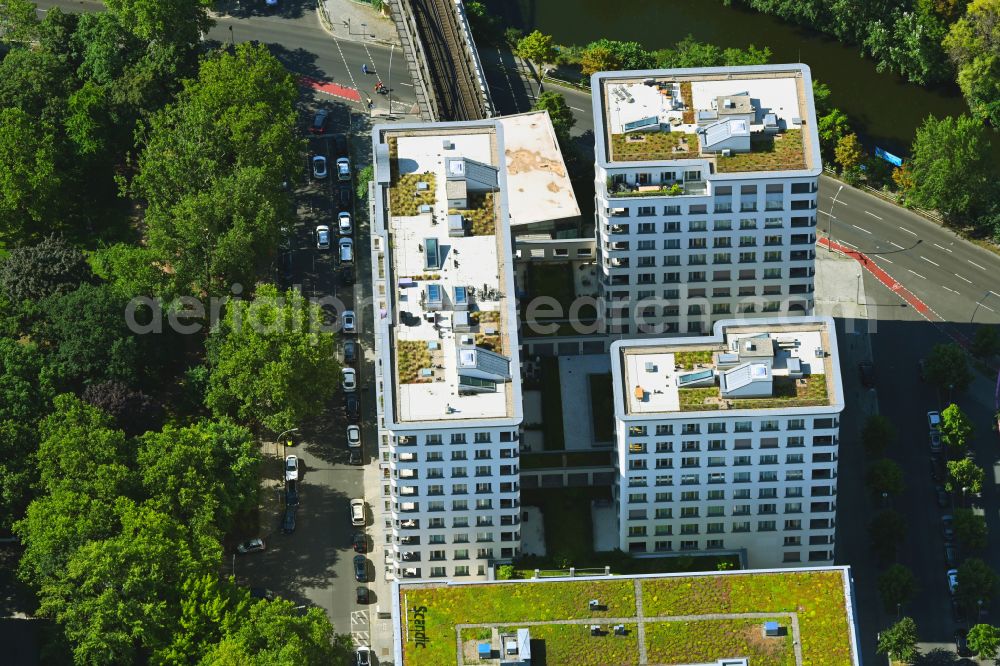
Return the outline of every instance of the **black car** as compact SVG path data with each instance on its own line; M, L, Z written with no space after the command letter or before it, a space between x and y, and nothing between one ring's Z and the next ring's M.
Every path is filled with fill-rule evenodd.
M321 134L325 131L329 118L329 112L325 109L320 109L315 114L310 128L310 132L316 134Z
M337 202L339 205L341 211L351 212L352 190L350 186L351 185L343 184L337 188Z
M368 542L366 534L360 532L353 534L352 542L355 552L363 554L367 552L368 546Z
M285 499L286 506L290 507L299 506L299 496L296 482L291 480L286 482Z
M945 562L947 567L952 568L957 566L958 558L957 548L953 545L945 544Z
M337 157L349 157L348 152L348 141L346 136L342 134L336 134L334 137Z
M350 449L349 456L349 464L354 465L362 465L362 459L361 450L357 448L352 448L354 449Z
M355 275L353 265L348 264L341 267L340 275L342 284L346 286L350 286L355 284Z
M935 487L936 499L937 503L940 508L947 508L951 506L951 498L949 494L943 486L938 485Z
M345 400L345 410L349 424L357 424L360 419L360 403L358 397L352 394L347 394Z
M343 354L344 362L348 364L353 364L357 362L358 358L358 352L357 343L352 340L346 340L343 345Z
M355 577L358 582L367 582L367 559L362 555L356 555L353 559Z
M967 631L963 628L955 629L954 635L954 639L957 655L963 657L971 655L967 645Z
M282 532L286 534L291 534L295 531L296 525L296 510L294 506L287 506L283 516L281 528Z
M356 587L356 599L358 604L369 604L369 591L367 587L361 586Z
M867 388L873 388L875 385L875 376L873 363L869 361L861 361L858 365L860 380L863 386Z
M943 464L940 458L932 456L930 460L931 479L936 482L941 482L943 478Z

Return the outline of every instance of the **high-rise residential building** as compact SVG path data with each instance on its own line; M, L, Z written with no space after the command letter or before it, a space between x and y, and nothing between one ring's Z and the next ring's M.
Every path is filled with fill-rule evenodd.
M809 66L801 64L594 73L592 83L596 146L596 229L602 312L606 329L611 334L694 334L710 331L715 320L734 318L812 314L818 178L822 170Z
M831 318L806 316L797 318L718 321L712 335L680 338L646 338L616 341L611 347L618 472L615 493L620 549L627 553L742 552L751 568L794 566L799 563L830 564L833 560L836 509L839 417L844 405L834 324Z
M375 546L384 551L388 573L396 577L486 577L488 563L520 555L519 427L523 417L510 226L579 214L547 114L533 113L494 121L378 125L373 130L374 179L370 192L378 445L382 484Z

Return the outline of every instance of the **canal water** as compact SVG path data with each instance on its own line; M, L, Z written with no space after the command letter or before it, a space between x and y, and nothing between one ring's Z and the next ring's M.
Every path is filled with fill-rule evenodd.
M861 57L859 47L842 45L831 37L736 5L725 7L720 0L631 0L627 2L604 0L488 0L489 10L502 18L505 24L553 35L557 44L583 45L600 38L637 41L650 50L670 47L690 33L696 40L724 47L768 46L773 54L770 62L804 62L810 66L813 78L825 82L831 89L832 104L847 113L854 127L869 146L878 145L898 154L906 155L916 130L927 116L959 115L968 109L956 85L930 89L908 83L894 74L877 72L873 61ZM999 139L994 142L994 152L1000 156Z

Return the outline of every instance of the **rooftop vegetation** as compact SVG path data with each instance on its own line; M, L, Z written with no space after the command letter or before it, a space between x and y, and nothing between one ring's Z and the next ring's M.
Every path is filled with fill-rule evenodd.
M697 135L692 133L660 131L634 132L626 134L611 134L611 160L616 161L636 161L682 159L694 158L699 156L699 144ZM686 146L686 150L674 150L682 145L682 141Z
M780 637L765 639L762 635L762 625L766 619L749 619L707 620L647 623L645 627L648 659L650 663L663 663L667 664L713 662L725 656L744 656L755 666L796 666L791 631ZM774 617L782 626L788 626L787 617Z
M432 172L414 173L400 175L389 189L389 210L393 216L413 216L418 214L419 206L424 204L433 205L435 201L435 176ZM417 191L417 185L421 181L429 184L426 190Z
M397 360L397 369L400 383L429 383L432 378L423 378L419 376L420 369L431 367L432 361L431 354L426 341L417 341L397 340L396 344Z
M491 192L480 193L475 192L467 194L468 209L449 209L449 214L461 214L463 218L471 224L472 235L496 235L496 213L495 194Z
M719 155L716 162L718 172L768 171L806 169L801 130L792 129L775 136L758 133L751 134L751 152L741 153L726 157Z
M773 393L771 397L759 398L726 398L730 409L769 409L795 407L818 406L829 404L826 374L814 374L799 379L787 377L773 377ZM680 411L716 410L721 407L714 402L705 403L706 399L721 398L719 386L698 388L678 389Z
M705 403L706 399L715 398L719 398L720 394L719 388L717 387L707 387L683 389L678 389L680 411L690 411L713 410L719 409L719 403Z
M680 365L686 370L692 370L696 364L707 363L711 363L713 358L713 354L711 350L700 350L696 351L682 351L674 353L674 359L676 364Z

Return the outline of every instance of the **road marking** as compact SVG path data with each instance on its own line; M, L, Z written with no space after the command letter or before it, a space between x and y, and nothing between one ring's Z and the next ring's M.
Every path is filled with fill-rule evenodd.
M404 86L409 87L414 87L414 84L410 83L401 82L398 84Z
M908 269L909 272L918 277L922 279L926 279L926 277L919 274L912 270Z
M871 216L879 220L880 220L884 219L882 218L877 215L866 210L867 211L863 211L868 215Z
M570 106L571 109L574 110L581 112L586 112L586 110L575 107Z
M943 286L944 289L957 295L960 295L960 292L957 291L946 286Z
M857 246L850 243L846 241L840 240L842 241L836 241L841 244L852 248L853 249L857 250L858 248Z
M973 265L982 270L986 271L987 269L984 267L970 260L967 260L969 263Z
M368 620L367 611L351 611L351 624L367 624Z
M852 224L851 226L863 232L870 234L872 234L872 232L856 225Z
M830 213L827 212L822 210L817 211L821 214L827 215L828 216L835 220L838 219Z
M894 242L890 241L889 243L895 247L899 249L905 249L904 247Z
M900 226L899 229L914 236L918 236L918 234L910 230L905 227Z
M969 284L972 284L972 281L959 274L955 274L955 276L959 278Z
M990 289L988 293L992 294L992 295L1000 297L1000 294L991 290Z
M934 246L945 251L952 253L952 251L950 248L944 247L936 243L932 243Z
M996 311L992 308L988 306L983 303L979 303L980 306L986 309L992 311L990 312L994 312Z
M923 256L920 256L921 259L935 266L939 267L941 266L937 263Z
M888 263L893 264L894 262L883 256L884 257L877 257L878 260L887 262Z
M352 631L351 633L353 641L356 647L370 647L370 636L369 632L365 631Z

